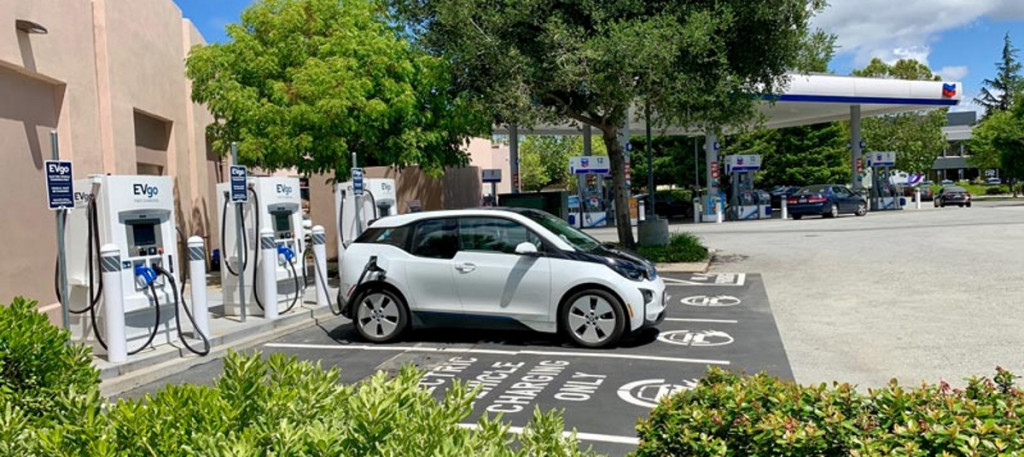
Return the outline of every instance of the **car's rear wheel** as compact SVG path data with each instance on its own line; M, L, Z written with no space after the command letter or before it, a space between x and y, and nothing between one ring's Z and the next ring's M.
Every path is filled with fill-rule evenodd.
M621 304L615 296L606 291L599 289L591 289L578 292L569 297L564 303L561 310L561 320L565 333L577 344L584 347L595 348L605 347L613 344L620 339L626 328L626 317Z
M970 203L969 201L967 204L966 202L966 207L970 208L972 205L971 201Z
M797 214L795 214L791 217L795 220L801 220L803 216L804 215Z
M944 208L945 204L944 201L940 201L939 203L939 207L942 208Z
M867 208L867 204L864 202L860 202L855 213L856 216L862 216L866 215L868 211Z
M372 342L381 343L395 340L402 334L408 325L409 315L406 304L401 297L389 290L381 288L375 288L362 293L357 301L354 322L357 332L364 338Z
M839 214L839 209L838 205L833 203L830 208L828 212L823 215L824 217L829 218L834 218L838 216Z

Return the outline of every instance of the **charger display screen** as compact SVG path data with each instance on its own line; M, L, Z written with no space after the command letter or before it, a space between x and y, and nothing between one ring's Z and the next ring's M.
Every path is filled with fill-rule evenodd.
M152 246L156 244L156 235L155 224L133 224L132 227L134 243L136 247L147 246Z

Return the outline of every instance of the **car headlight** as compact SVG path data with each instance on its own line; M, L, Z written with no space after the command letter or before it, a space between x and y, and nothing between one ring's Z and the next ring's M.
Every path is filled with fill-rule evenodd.
M644 271L636 268L632 265L621 263L616 263L608 265L613 271L626 278L635 281L639 281L643 279L644 275Z

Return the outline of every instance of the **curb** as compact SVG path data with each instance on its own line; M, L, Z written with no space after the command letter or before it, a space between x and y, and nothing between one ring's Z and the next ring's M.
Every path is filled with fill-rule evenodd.
M225 356L229 350L239 351L251 348L284 335L316 325L346 320L339 316L335 316L325 307L309 311L309 315L303 318L295 318L290 321L274 321L233 334L224 335L211 341L212 349L207 356L200 357L188 352L183 348L177 348L159 357L156 362L149 360L140 363L149 362L150 365L134 369L118 375L110 372L119 372L125 365L109 368L101 374L100 394L108 399L138 387L160 380L173 374L185 371L195 366L205 364L219 359Z

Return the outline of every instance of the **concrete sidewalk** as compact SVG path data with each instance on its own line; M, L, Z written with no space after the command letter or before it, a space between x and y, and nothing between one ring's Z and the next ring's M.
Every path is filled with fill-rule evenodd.
M241 317L223 314L222 298L219 287L209 287L210 315L210 353L205 356L198 356L186 348L180 340L154 345L130 357L127 362L116 364L107 361L103 349L98 347L94 349L93 364L100 370L101 392L104 396L110 397L131 389L189 369L194 366L207 363L223 356L230 350L240 351L280 337L286 334L330 321L343 319L335 316L327 306L316 306L316 289L311 286L307 288L301 302L296 304L293 310L273 320L264 319L260 314L247 316L246 322L241 322ZM202 340L189 339L189 343L193 348L202 349ZM332 304L338 290L329 286L329 295ZM185 333L191 335L191 326L185 324Z

